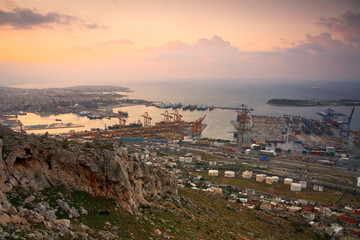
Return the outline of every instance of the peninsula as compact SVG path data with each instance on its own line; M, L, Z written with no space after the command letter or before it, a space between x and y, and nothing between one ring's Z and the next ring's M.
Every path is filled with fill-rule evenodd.
M315 99L306 100L290 99L272 99L267 102L267 104L269 104L279 106L297 106L301 107L312 106L359 106L360 104L360 100L348 99L329 99L325 100Z

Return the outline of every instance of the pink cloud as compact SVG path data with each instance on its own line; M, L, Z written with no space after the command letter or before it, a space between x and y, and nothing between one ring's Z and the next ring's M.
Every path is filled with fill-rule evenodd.
M352 44L343 42L341 40L333 39L330 33L323 33L315 36L307 34L303 41L299 41L289 48L275 48L271 51L252 51L244 52L235 47L228 41L226 41L220 37L215 36L210 39L204 38L199 39L193 44L189 44L178 41L170 43L164 46L156 48L146 49L147 57L148 61L161 63L164 69L168 69L181 75L185 78L192 76L208 78L296 78L326 79L347 78L355 79L360 77L358 69L360 65L360 49Z
M321 17L320 20L319 24L323 26L327 27L328 30L335 33L339 33L342 37L348 41L353 42L360 42L360 13L355 13L351 11L347 11L346 13L342 14L340 18L327 18Z

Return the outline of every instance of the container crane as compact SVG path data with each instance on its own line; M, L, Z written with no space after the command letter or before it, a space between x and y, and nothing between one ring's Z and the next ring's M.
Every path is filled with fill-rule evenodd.
M118 118L119 120L119 126L122 127L126 125L126 120L123 115L119 114Z
M326 124L329 123L332 125L337 126L335 127L339 126L339 124L337 120L337 118L343 116L347 116L343 114L335 111L335 110L328 108L328 109L322 112L320 112L316 113L322 117L322 121L326 123Z
M183 120L180 118L184 117L178 113L178 110L176 110L172 113L170 114L174 115L173 120L175 122L180 122Z
M355 108L354 106L351 112L350 116L338 122L340 131L340 136L344 136L349 137L350 133L350 125Z
M164 123L170 123L172 118L173 118L173 115L172 117L166 109L165 113L160 114L164 116Z
M142 115L140 116L144 117L144 127L149 127L151 126L151 122L152 118L149 116L148 112L146 112Z
M246 128L246 123L248 123L250 118L247 114L254 110L252 109L254 108L249 108L249 107L243 104L242 105L236 108L237 116L237 117L236 121L231 121L232 124L236 130L234 134L234 136L235 138L236 136L238 143L240 139L242 143L244 139L244 133L250 130L248 129L250 128Z

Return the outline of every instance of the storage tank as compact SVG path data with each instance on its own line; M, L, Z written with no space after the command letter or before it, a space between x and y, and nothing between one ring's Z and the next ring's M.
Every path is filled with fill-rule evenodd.
M263 182L265 177L264 174L257 174L256 177L256 181L259 182Z
M287 185L291 185L293 183L293 179L289 178L285 178L284 180L284 184Z
M273 184L274 182L273 177L266 177L265 182L267 184Z
M208 173L209 176L218 176L219 175L219 171L217 170L209 170Z
M303 181L299 181L299 183L303 189L307 188L307 182Z
M231 171L225 171L224 176L227 177L235 177L235 172Z
M242 177L245 178L249 179L252 178L253 172L251 171L246 171L248 170L244 171L242 174Z
M292 191L299 192L300 192L302 187L301 188L301 184L297 183L292 183L291 186L290 190Z
M276 176L271 177L273 178L273 183L278 183L279 179L279 178L280 177Z

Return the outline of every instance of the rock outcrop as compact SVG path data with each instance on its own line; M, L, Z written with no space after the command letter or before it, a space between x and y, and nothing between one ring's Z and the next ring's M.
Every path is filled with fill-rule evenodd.
M164 170L145 165L142 161L129 157L126 149L116 146L114 151L96 148L86 148L78 144L62 145L62 143L45 137L39 139L39 137L19 134L9 131L0 125L0 190L5 193L17 187L37 191L45 188L61 186L88 192L94 195L114 199L124 208L131 212L135 212L140 204L147 204L162 198L178 200L176 179ZM5 196L0 191L0 198Z

